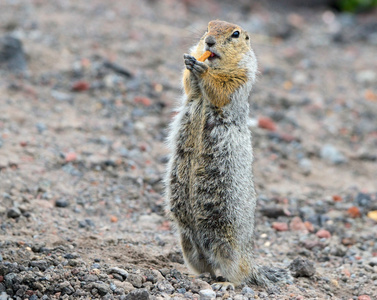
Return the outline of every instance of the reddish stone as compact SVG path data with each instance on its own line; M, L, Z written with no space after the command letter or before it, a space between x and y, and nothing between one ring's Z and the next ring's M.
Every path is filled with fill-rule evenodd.
M25 295L30 297L31 296L35 294L36 293L32 290L26 290L25 293Z
M338 195L333 195L332 198L334 202L338 202L342 201L342 197Z
M355 244L356 242L357 241L353 238L343 238L342 240L342 244L346 246L350 246Z
M142 143L142 145L141 143L139 147L141 151L145 152L147 150L148 146L146 143Z
M88 68L90 65L90 60L86 58L84 58L81 60L81 64L84 68Z
M276 131L276 127L277 129L275 122L271 119L267 117L259 117L258 122L258 127L268 130L272 131Z
M159 226L160 231L161 230L165 230L167 231L171 230L171 227L170 222L165 220L165 221L162 222L161 226Z
M90 88L90 84L86 81L82 80L78 81L77 80L74 84L73 82L72 89L74 91L85 91L89 89Z
M290 134L286 133L280 133L279 135L280 139L286 142L291 142L296 140L298 139L294 136Z
M324 229L320 229L316 234L317 237L322 238L331 238L331 233L328 231Z
M288 231L288 225L287 223L279 222L275 222L273 223L272 224L272 228L273 228L277 231Z
M351 216L349 217L356 218L361 217L361 214L359 208L355 206L350 207L347 211L347 213Z
M77 158L77 157L76 153L72 152L67 152L69 153L65 154L65 161L67 162L71 162L76 160Z
M350 277L351 275L350 271L348 269L344 269L342 272L345 276Z
M314 227L312 223L308 221L306 221L304 222L306 229L310 232L314 232Z
M151 106L152 104L152 103L151 99L150 99L146 97L142 97L138 96L139 97L135 97L134 100L135 103L140 103L144 105L145 106Z
M301 218L296 216L291 221L289 226L291 231L298 231L304 233L308 233L308 230L305 225Z
M358 297L358 300L371 300L370 296L366 295L362 295Z

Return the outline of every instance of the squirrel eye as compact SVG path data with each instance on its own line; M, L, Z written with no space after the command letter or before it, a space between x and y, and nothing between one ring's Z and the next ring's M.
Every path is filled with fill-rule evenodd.
M239 31L235 31L235 33L234 31L231 37L236 38L238 38L240 34L240 32Z

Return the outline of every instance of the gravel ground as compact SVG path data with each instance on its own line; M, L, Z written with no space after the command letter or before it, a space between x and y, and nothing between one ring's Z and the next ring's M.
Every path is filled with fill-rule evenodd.
M237 4L226 1L90 1L4 0L0 7L0 299L308 299L377 299L377 151L377 62L375 58L377 12L354 16L335 13L325 8L281 7L274 1L257 4L241 1ZM233 290L215 290L207 273L196 277L185 267L174 229L164 216L162 179L168 154L164 142L166 130L181 92L182 56L204 31L209 20L217 18L238 23L251 33L253 46L258 57L260 73L251 97L250 123L255 151L255 181L259 198L257 213L256 254L258 263L290 268L295 278L293 284L280 287L280 294L270 295L261 287L241 286Z

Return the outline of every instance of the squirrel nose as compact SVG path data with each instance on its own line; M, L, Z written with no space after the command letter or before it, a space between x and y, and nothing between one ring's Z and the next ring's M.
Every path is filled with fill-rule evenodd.
M207 36L205 40L205 44L206 43L208 47L213 47L211 46L215 45L216 41L214 37L212 36Z

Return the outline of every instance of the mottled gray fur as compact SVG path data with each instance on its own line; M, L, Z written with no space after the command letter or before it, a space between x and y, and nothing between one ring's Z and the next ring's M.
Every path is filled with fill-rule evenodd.
M247 70L248 81L232 94L230 103L219 109L214 106L203 96L200 100L183 98L177 114L171 124L168 142L171 152L165 180L168 212L172 220L176 223L186 263L197 273L210 272L214 277L217 270L229 281L238 284L245 282L271 287L271 282L290 279L290 275L283 269L262 267L255 264L253 258L253 248L256 196L253 181L252 163L253 157L251 134L248 127L249 109L248 97L257 74L257 61L252 50L239 62L240 67ZM197 86L200 90L200 79Z

